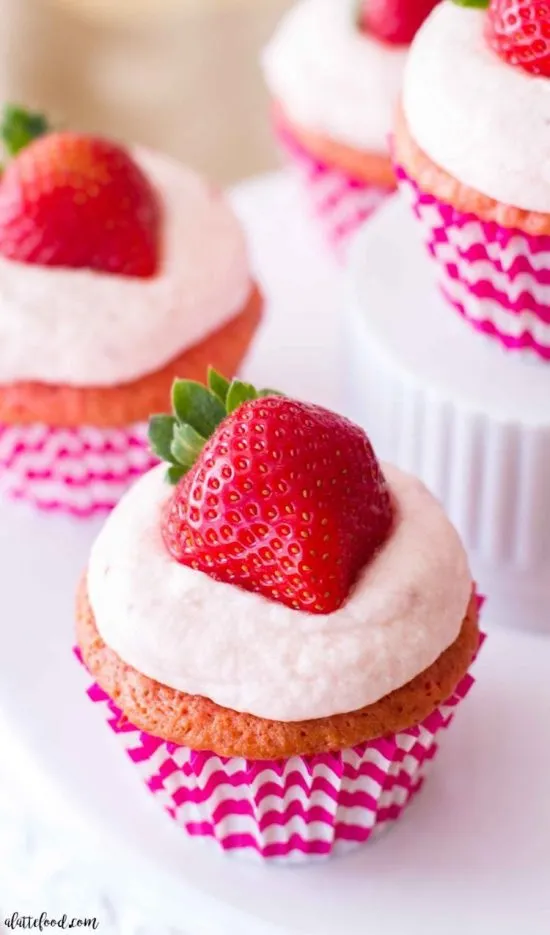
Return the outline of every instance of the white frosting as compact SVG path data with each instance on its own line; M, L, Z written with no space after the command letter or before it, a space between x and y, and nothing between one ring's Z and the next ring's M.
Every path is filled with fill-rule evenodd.
M171 160L152 152L140 150L134 155L157 189L162 203L161 266L158 274L149 280L88 271L22 264L0 257L0 383L31 381L82 386L111 386L131 381L160 368L185 349L198 343L241 310L250 292L251 285L245 241L240 226L229 205L199 176Z
M387 152L394 111L400 94L407 50L402 47L385 44L358 30L358 0L300 0L285 16L263 54L263 68L266 81L273 97L280 103L291 120L305 129L316 131L334 140L358 149L376 152Z
M332 615L308 615L176 563L165 548L160 531L160 508L170 493L162 465L141 478L110 515L93 548L88 571L88 591L99 634L124 661L149 677L184 692L206 696L222 706L279 721L296 721L352 711L378 700L429 667L458 636L472 588L467 559L457 534L439 504L419 481L387 465L385 472L396 503L396 526L386 545L364 571L345 605Z
M432 160L461 182L502 203L537 212L550 212L550 79L531 75L521 68L508 65L489 47L484 37L486 10L461 7L447 0L435 8L417 35L412 46L404 80L404 111L412 137Z

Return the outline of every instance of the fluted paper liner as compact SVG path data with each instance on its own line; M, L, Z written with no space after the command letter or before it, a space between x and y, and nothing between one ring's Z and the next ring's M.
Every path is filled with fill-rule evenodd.
M400 187L420 224L425 245L437 264L439 285L445 298L473 328L496 340L509 350L533 353L544 360L550 360L550 236L529 234L478 218L475 214L462 212L423 191L401 166L396 166L396 172Z
M108 429L92 427L60 428L40 424L22 425L0 425L0 485L10 496L28 501L45 510L60 510L77 516L84 517L112 509L132 482L158 462L149 449L147 441L147 425L140 423L117 429Z
M392 192L388 189L356 179L314 157L305 149L288 128L275 119L274 124L275 134L285 158L295 171L300 185L304 192L306 203L312 216L320 225L325 239L338 260L345 261L349 245L357 232Z
M473 677L467 672L448 701L411 729L335 753L268 761L251 761L240 757L226 758L207 752L197 752L143 732L129 722L118 707L95 682L87 691L118 739L150 791L171 817L192 836L214 839L226 853L294 863L337 854L364 843L397 819L420 788L437 749L439 737L449 727L457 706L473 687Z

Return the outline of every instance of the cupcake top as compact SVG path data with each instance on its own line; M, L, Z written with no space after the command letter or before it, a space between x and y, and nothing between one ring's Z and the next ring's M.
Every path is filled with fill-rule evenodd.
M550 213L550 79L537 63L536 56L531 56L532 71L521 48L515 52L512 43L522 39L509 0L494 0L489 8L478 2L468 6L445 0L434 11L418 33L412 45L404 79L403 109L411 136L431 160L462 183L495 200L528 211ZM537 23L534 11L543 5L526 0L522 4L527 20L528 52L537 37ZM549 52L543 39L542 52ZM543 11L547 19L550 31L550 16Z
M400 92L407 47L382 41L360 26L360 4L355 0L299 0L287 13L264 52L262 61L266 82L273 97L292 122L354 148L378 153L387 151L394 109Z
M218 192L194 172L159 154L141 149L129 151L109 142L78 134L49 132L44 123L42 132L17 148L0 184L0 384L29 381L85 387L114 386L137 379L158 369L220 327L242 309L252 289L244 234L233 212Z
M162 465L140 480L110 516L92 551L87 578L89 600L100 637L125 663L163 684L188 694L204 696L227 708L273 720L293 722L355 711L384 697L428 668L458 637L473 588L467 559L458 537L439 504L418 481L387 465L381 468L364 433L341 416L266 392L259 396L248 384L228 383L212 373L213 394L185 381L177 382L174 389L175 416L155 418L150 433L157 452L171 460L167 482Z

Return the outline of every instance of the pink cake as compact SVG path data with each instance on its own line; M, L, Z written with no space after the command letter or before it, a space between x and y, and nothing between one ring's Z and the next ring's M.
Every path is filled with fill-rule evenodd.
M208 182L190 170L157 153L140 149L127 150L115 143L82 134L49 132L44 119L16 108L7 108L2 130L4 139L14 142L0 182L0 485L13 495L47 509L61 509L81 517L111 508L134 479L157 463L147 444L146 421L150 413L162 407L176 375L203 379L211 360L232 374L239 366L260 321L262 300L250 274L244 234L228 203Z
M226 852L294 862L332 854L367 841L399 816L421 785L441 735L473 682L469 669L480 645L479 606L463 546L439 504L419 481L388 465L379 465L364 431L333 413L210 374L210 391L181 380L174 389L174 416L154 417L150 437L158 454L170 461L141 478L110 515L94 546L77 605L77 648L94 681L88 692L157 800L190 836L214 838Z
M437 263L440 286L448 301L474 328L496 340L508 350L533 353L543 360L550 360L550 172L547 159L550 119L550 9L534 0L455 3L447 0L434 10L413 43L405 75L401 109L395 133L395 158L399 182L420 224L427 247Z
M263 71L273 102L274 129L284 151L306 191L311 209L340 257L344 257L348 240L395 187L388 146L393 114L399 96L408 46L418 27L437 0L308 0L299 0L284 17L263 55Z

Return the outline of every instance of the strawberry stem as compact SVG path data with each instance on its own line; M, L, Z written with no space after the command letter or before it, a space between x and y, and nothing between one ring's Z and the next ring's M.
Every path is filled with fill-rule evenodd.
M166 414L155 415L150 418L148 435L151 449L160 459L168 464L167 477L168 483L175 484L193 467L208 438L212 436L224 419L244 402L264 397L281 395L278 391L267 389L257 391L252 385L236 380L230 381L209 367L207 386L188 380L175 380L172 389L172 415Z
M35 139L49 132L50 128L44 115L28 111L18 106L9 104L5 106L0 126L0 134L8 156L13 157Z

